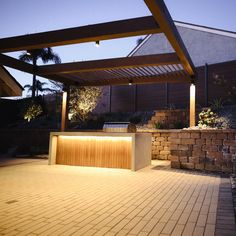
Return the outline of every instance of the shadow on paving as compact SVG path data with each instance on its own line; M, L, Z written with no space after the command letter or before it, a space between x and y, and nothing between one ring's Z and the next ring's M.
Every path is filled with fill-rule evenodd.
M0 156L0 167L5 167L7 166L18 165L30 163L37 162L47 159L46 158L34 156L32 157L26 157L22 158L10 157Z

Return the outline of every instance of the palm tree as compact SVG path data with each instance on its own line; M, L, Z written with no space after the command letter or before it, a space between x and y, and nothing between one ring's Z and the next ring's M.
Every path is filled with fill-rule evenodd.
M27 62L33 62L33 64L34 70L36 70L37 63L38 59L41 59L43 63L48 63L46 62L52 61L55 63L61 63L61 60L59 56L55 53L53 51L50 47L46 48L29 50L26 52L22 53L19 57L20 60ZM35 96L36 86L36 76L35 71L34 71L33 75L32 88L32 98L36 97Z
M43 87L48 84L45 82L41 82L38 80L36 80L36 87L35 85L36 96L40 95L39 94L39 92L46 92L44 91L51 92L55 92L55 90L53 89L47 88L49 87ZM28 84L23 87L28 89L28 92L33 90L33 89L32 85Z

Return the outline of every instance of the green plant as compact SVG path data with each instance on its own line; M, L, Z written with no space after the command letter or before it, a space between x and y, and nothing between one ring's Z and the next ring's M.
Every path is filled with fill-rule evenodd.
M99 87L72 87L70 91L69 110L69 114L71 115L71 119L74 120L78 119L83 122L87 119L89 114L96 106L98 101L102 94L101 88Z
M214 127L216 126L216 122L217 114L212 111L211 108L207 108L209 109L203 109L201 113L199 113L199 119L198 126L201 127Z
M217 117L216 120L216 127L220 129L227 129L231 128L231 122L230 118L225 116L220 116L222 117Z
M154 124L156 129L164 129L165 128L164 124L160 122L157 122Z
M217 98L215 99L211 102L210 103L211 107L213 111L218 111L222 109L223 109L224 105L225 102L224 102L222 98Z
M33 104L29 106L25 114L24 115L24 119L28 121L29 122L33 119L34 119L40 115L40 113L41 115L43 111L41 105L35 104Z

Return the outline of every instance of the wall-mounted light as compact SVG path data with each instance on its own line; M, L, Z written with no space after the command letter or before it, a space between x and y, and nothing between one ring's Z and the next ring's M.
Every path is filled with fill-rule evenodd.
M100 41L96 41L95 44L96 47L99 47L100 45Z
M133 85L133 84L132 80L129 80L129 85L128 83L129 86Z
M26 55L30 56L32 54L28 51L27 50Z

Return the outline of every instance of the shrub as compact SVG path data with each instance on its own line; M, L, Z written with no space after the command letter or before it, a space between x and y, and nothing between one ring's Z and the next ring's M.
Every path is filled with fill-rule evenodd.
M231 122L230 118L222 116L221 117L217 117L216 120L216 127L220 129L227 129L231 128Z
M70 115L71 113L71 120L75 120L79 119L80 121L84 122L88 119L89 113L91 113L97 105L97 103L100 98L102 94L101 88L99 87L72 87L70 91L69 110Z
M43 113L43 111L41 105L37 104L33 104L29 106L25 114L24 115L24 119L28 121L29 122L33 119L34 119Z
M198 126L201 127L214 127L216 126L216 122L217 114L212 111L211 108L207 108L209 109L205 109L200 113L199 114L199 119Z

